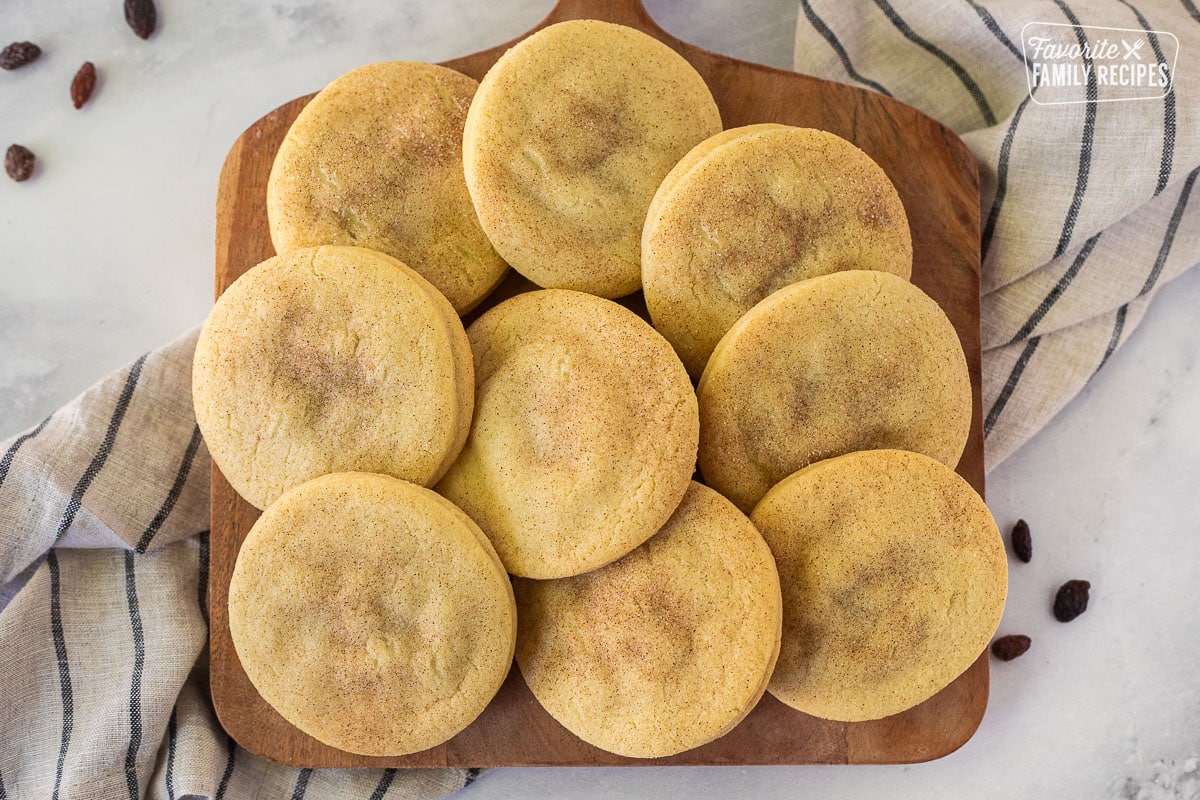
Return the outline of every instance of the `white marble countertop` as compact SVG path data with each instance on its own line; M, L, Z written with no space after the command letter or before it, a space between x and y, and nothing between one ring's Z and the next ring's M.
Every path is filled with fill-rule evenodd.
M1192 271L1162 291L1146 321L1096 379L1042 434L989 476L989 503L1004 530L1022 516L1033 526L1036 554L1032 564L1012 563L1010 600L1000 632L1024 632L1035 640L1030 654L1009 664L993 663L991 705L978 734L959 751L932 764L889 767L675 768L493 770L465 793L476 798L653 796L659 800L739 797L1044 798L1200 798L1200 490L1200 368L1200 271ZM31 425L100 376L202 321L210 302L216 179L225 153L237 135L260 115L362 63L389 58L438 61L490 46L530 28L549 9L549 0L358 0L354 1L160 0L160 31L149 43L135 39L123 25L119 2L8 0L0 13L3 40L35 39L46 51L42 59L20 72L0 73L0 146L20 141L40 157L36 176L23 186L0 179L0 439ZM647 1L651 14L671 33L721 53L788 68L798 0ZM1092 607L1069 626L1054 622L1048 609L1054 588L1073 576L1093 582ZM94 60L102 76L89 106L72 109L66 87L81 62Z

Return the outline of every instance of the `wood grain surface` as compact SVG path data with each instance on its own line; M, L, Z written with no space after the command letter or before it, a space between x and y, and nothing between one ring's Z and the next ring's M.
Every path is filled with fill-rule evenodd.
M211 683L214 705L223 727L247 750L274 761L304 767L390 766L675 765L850 763L898 763L931 760L955 750L976 731L989 695L986 651L957 681L922 705L884 720L850 724L820 720L790 709L767 694L743 723L725 737L700 748L666 759L634 760L606 753L579 740L542 711L514 666L498 696L472 725L443 745L410 756L379 758L358 756L326 746L291 726L258 695L239 664L230 636L227 613L228 589L238 550L259 512L235 493L214 465L212 472L211 568ZM952 132L909 106L876 93L724 57L684 43L658 28L636 0L562 0L537 28L566 19L593 18L627 24L661 40L682 54L709 83L727 127L774 122L829 130L855 143L881 165L899 190L911 224L914 253L913 282L939 302L957 328L967 359L975 396L971 434L957 471L982 494L984 487L981 405L979 297L980 279L978 174L970 152ZM264 191L276 148L309 97L295 99L254 123L232 146L220 177L216 211L216 295L252 266L274 254L267 227ZM513 42L445 64L478 79ZM484 307L532 286L514 273ZM636 295L627 304L638 307Z

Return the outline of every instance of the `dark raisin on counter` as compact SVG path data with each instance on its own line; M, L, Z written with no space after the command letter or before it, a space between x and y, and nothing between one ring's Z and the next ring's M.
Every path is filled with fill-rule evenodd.
M41 55L42 51L38 45L30 42L14 42L0 50L0 68L7 70L14 70L24 66L34 61Z
M1061 622L1069 622L1085 612L1088 606L1090 583L1085 580L1069 580L1060 587L1056 594L1053 607L1053 612L1056 619Z
M154 32L157 22L157 14L153 0L124 0L124 12L127 23L137 36L143 39L148 39Z
M1013 528L1011 532L1011 542L1014 553L1021 562L1028 563L1031 561L1032 553L1032 545L1030 528L1026 520L1020 519Z
M13 144L8 148L5 158L5 169L9 177L16 182L21 182L26 180L32 175L35 164L35 155L27 148L19 144Z
M95 86L97 74L94 64L88 60L81 66L73 78L70 88L70 94L73 105L76 109L80 109L90 98Z
M1030 648L1031 640L1029 636L1017 634L1004 636L995 640L992 644L991 649L994 656L1003 661L1010 661L1024 654Z

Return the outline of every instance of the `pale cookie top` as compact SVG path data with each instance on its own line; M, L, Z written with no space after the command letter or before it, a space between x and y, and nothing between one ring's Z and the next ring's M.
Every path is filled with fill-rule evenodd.
M463 148L466 181L483 227L500 254L522 274L542 287L575 289L611 298L628 294L641 287L640 236L649 203L663 177L694 145L722 129L718 109L702 77L679 55L664 44L634 29L592 19L554 24L521 41L500 58L482 80L467 117Z
M609 752L644 758L666 756L702 745L730 731L755 705L763 693L778 653L782 610L779 579L771 553L756 529L731 503L709 488L693 482L679 507L659 533L627 556L592 573L554 581L515 581L520 619L516 657L526 682L545 709L578 737Z
M256 507L263 508L292 486L319 475L343 471L381 472L429 486L440 478L460 450L469 428L473 401L473 369L463 325L445 298L427 281L392 257L361 248L327 246L289 252L260 263L234 282L217 301L199 335L193 365L193 397L197 421L214 460L235 490Z
M824 131L773 124L759 124L725 131L698 145L674 167L656 193L647 216L642 241L642 273L646 302L656 328L672 343L692 375L699 376L719 339L747 310L780 287L816 276L847 269L880 270L909 278L912 265L912 243L904 206L886 174L871 158L848 141Z
M240 549L229 589L229 627L239 660L260 695L292 724L325 744L360 755L398 755L421 751L447 740L474 720L495 695L510 669L515 640L516 612L509 580L486 538L466 515L432 491L386 476L343 472L322 477L290 490L261 515Z
M278 253L319 244L356 245L384 252L405 262L443 292L459 314L470 310L500 282L507 268L482 231L467 191L462 170L462 133L467 111L478 83L471 78L442 66L407 62L382 62L361 67L336 79L309 102L292 125L275 158L267 188L267 210L272 240Z
M485 313L467 330L475 360L476 394L474 421L464 451L437 488L470 515L490 538L509 572L526 577L555 578L583 573L621 557L645 541L667 520L686 490L694 468L698 432L697 401L685 371L669 344L638 316L615 303L571 290L546 290L517 295Z
M875 719L901 712L931 697L955 679L980 656L999 624L1007 593L1007 561L999 530L983 501L963 479L942 464L923 455L895 450L857 452L812 465L777 484L760 502L750 517L770 545L779 569L784 603L783 642L769 691L790 706L819 717L848 721Z
M956 330L936 302L903 278L877 271L844 271L795 283L772 294L746 313L722 338L709 361L698 388L701 421L700 468L707 482L747 512L773 484L812 462L858 450L892 448L919 451L955 467L966 445L972 412L972 392L966 361Z

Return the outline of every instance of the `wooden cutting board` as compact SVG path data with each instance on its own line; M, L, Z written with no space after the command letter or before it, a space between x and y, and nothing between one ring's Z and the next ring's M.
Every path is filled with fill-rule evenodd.
M227 613L228 588L239 546L260 512L236 495L214 464L212 471L211 565L211 683L214 705L223 727L245 749L276 762L308 767L389 766L676 765L850 763L898 763L931 760L955 750L974 733L985 710L988 691L987 653L950 686L915 709L883 720L850 724L820 720L790 709L767 694L741 725L720 740L673 757L643 761L608 754L579 740L540 709L515 666L494 701L472 725L443 745L413 755L387 758L362 757L323 745L286 722L258 694L243 671L231 641ZM984 482L981 406L979 295L980 281L978 174L971 153L951 131L907 105L872 92L728 58L684 43L657 27L637 0L562 0L536 29L565 19L592 18L621 23L641 30L673 47L704 76L719 105L725 127L774 122L829 130L855 143L882 166L896 186L909 215L914 249L913 282L936 300L954 322L966 355L975 397L971 433L958 472L983 494ZM276 148L311 94L282 106L252 125L232 146L220 177L216 211L216 295L252 266L273 255L265 209L265 187ZM445 63L478 80L513 42ZM496 292L497 299L528 289L532 285L514 275Z

